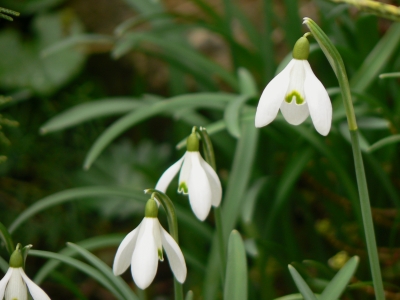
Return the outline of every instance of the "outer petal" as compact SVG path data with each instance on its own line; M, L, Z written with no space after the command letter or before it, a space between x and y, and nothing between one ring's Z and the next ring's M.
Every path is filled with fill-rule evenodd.
M191 167L188 185L189 191L189 199L192 209L198 219L199 218L203 222L208 215L211 207L212 192L210 184L205 171L201 165L200 160L201 157L199 152L187 152L187 157L186 159L191 161Z
M8 270L2 279L1 278L0 285L0 299L2 299L4 298L5 290L13 271L13 268L9 268Z
M28 288L31 295L34 300L50 300L49 296L37 285L31 280L27 276L22 268L18 268L18 270L20 273Z
M270 81L264 90L260 98L257 108L255 119L255 127L262 127L267 125L274 120L284 99L289 83L290 71L295 61L291 59L291 62L274 78Z
M325 136L329 133L331 125L332 117L332 105L328 94L326 90L322 84L314 74L307 60L305 62L306 78L304 88L306 99L308 103L311 118L316 129L320 134Z
M23 281L21 274L19 271L20 268L10 268L12 269L11 276L7 285L5 293L5 299L9 299L12 300L16 299L21 300L27 300L28 298L28 293L26 285Z
M139 288L144 289L148 287L151 283L155 277L158 265L158 257L157 244L154 239L153 232L155 224L156 218L144 218L141 224L139 234L137 241L136 246L133 253L131 265L131 269L133 278L136 284Z
M201 165L205 171L211 188L212 197L211 202L214 207L218 207L220 204L222 196L222 189L220 181L218 176L212 167L200 156L200 161Z
M187 270L185 260L181 250L176 242L160 224L161 231L161 235L162 243L168 258L170 266L174 275L179 282L182 283L186 280Z
M191 160L187 158L189 157L191 152L186 152L184 156L184 160L182 166L179 177L179 183L178 192L181 193L188 194L188 185L191 168Z
M142 223L125 237L119 246L114 260L113 267L113 271L115 275L119 275L125 272L131 263L133 253L136 243L141 224L144 222L142 220Z
M156 185L155 189L165 193L170 183L175 176L178 172L181 167L183 161L185 156L183 156L183 157L166 170L162 175L158 181Z

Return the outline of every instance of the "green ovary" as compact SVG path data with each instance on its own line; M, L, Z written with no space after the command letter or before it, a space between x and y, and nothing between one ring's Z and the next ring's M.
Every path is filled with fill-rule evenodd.
M287 103L291 103L294 96L296 104L300 105L304 103L305 101L305 100L299 92L295 90L293 90L285 96L285 100Z

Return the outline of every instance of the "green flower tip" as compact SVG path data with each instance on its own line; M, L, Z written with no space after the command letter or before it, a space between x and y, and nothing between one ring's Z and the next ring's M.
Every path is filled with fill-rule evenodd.
M187 151L192 152L198 152L199 150L199 140L195 132L192 132L188 138L187 141Z
M299 60L307 60L309 55L309 48L310 48L308 39L304 36L299 39L298 40L295 45L293 51L293 58Z
M145 217L150 218L157 218L158 214L158 206L156 202L153 198L152 198L147 201L145 209Z
M10 258L9 265L10 267L15 268L19 268L23 267L23 259L21 251L18 246L17 248L12 254Z

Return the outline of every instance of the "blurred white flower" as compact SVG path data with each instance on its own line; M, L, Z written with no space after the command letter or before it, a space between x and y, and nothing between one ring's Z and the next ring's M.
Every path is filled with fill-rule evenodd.
M256 111L255 124L256 127L262 127L267 125L275 119L279 108L287 122L293 125L299 125L310 115L315 128L322 135L326 136L330 131L332 116L332 107L330 99L326 90L322 84L314 74L307 60L309 46L307 38L303 37L299 40L303 43L296 53L297 42L293 52L293 58L281 73L280 73L267 85L262 94Z
M15 268L10 266L5 275L0 282L0 299L4 299L3 298L5 294L5 300L28 300L27 286L29 291L29 292L34 300L50 300L47 294L38 286L34 282L28 278L24 271L22 267Z
M183 255L177 243L161 225L157 217L145 217L138 227L128 234L121 243L118 249L114 260L113 271L115 275L121 275L131 264L131 270L134 281L139 288L144 289L148 287L155 277L158 265L158 259L163 260L163 254L162 249L164 248L168 258L170 266L175 277L181 284L185 281L187 272L186 265Z
M211 206L218 207L220 204L222 196L222 188L218 176L212 167L203 159L198 151L187 151L182 158L170 167L163 173L158 182L155 189L165 193L171 181L180 169L178 192L188 194L191 207L196 217L202 221L205 220L209 213Z

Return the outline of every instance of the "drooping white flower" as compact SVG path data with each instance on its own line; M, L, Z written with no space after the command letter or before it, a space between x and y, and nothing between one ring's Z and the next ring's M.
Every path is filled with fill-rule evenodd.
M171 269L176 279L181 283L185 281L187 273L186 264L182 253L177 243L161 225L157 217L157 213L153 213L157 209L157 205L153 199L150 199L146 207L146 216L139 225L124 238L119 247L116 254L113 265L113 271L115 275L119 275L125 272L127 268L131 265L131 272L134 281L139 288L144 289L150 285L156 275L159 259L163 262L163 247L167 255ZM153 212L149 212L149 204Z
M28 300L28 289L30 294L34 300L50 300L47 294L26 275L22 267L22 257L19 249L17 248L12 255L10 259L10 266L4 277L0 280L0 300L5 296L5 300Z
M184 156L164 172L157 183L155 189L165 193L170 183L180 169L178 192L188 194L191 207L196 217L202 221L205 220L209 213L211 206L218 207L220 204L222 196L222 188L218 176L214 170L201 156L198 150L198 139L195 133L193 133L188 137L187 147L187 151Z
M262 94L258 105L255 120L255 127L261 127L266 126L276 118L279 108L287 122L293 125L299 125L310 115L315 128L322 135L326 136L330 131L332 116L332 106L327 92L322 84L314 74L307 60L309 49L309 43L306 37L302 37L297 42L293 51L293 58L287 66L267 85Z

